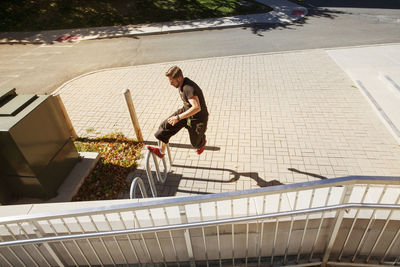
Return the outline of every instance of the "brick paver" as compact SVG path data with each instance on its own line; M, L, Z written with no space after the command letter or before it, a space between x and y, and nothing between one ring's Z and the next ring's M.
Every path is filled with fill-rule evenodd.
M155 142L154 133L162 120L182 105L177 89L170 86L164 73L173 64L179 65L187 76L194 80L203 89L210 114L207 136L208 141L206 151L200 157L191 149L187 133L183 130L171 140L171 149L174 160L172 171L165 185L158 185L159 195L174 195L212 193L253 188L278 184L285 184L351 175L395 176L400 174L400 147L382 123L371 106L345 73L334 63L323 49L298 52L224 57L120 68L101 71L79 77L62 86L59 91L78 135L103 135L118 130L131 138L135 136L122 92L126 88L130 89L144 138L148 142ZM143 174L143 161L138 169L138 174Z

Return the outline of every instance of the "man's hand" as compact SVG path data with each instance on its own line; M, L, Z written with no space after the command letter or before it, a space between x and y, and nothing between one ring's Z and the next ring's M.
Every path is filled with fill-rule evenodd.
M173 116L169 118L167 119L169 120L167 120L169 124L171 124L173 126L180 121L178 120L177 116Z

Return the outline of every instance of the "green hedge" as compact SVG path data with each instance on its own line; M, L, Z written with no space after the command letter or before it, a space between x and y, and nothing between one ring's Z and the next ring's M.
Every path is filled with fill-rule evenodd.
M0 3L0 31L29 31L59 29L112 26L147 23L198 19L268 12L272 9L253 0L246 1L236 0L113 0L109 1L101 0L24 0L17 1L13 0L2 0Z

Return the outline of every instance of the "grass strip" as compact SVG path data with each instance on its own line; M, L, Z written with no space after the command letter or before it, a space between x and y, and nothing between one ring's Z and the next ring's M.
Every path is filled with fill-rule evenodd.
M18 1L10 0L2 0L0 3L0 31L30 31L47 30L112 26L161 22L167 22L211 18L259 13L265 13L273 10L268 6L264 5L254 0L142 0L65 0L22 0Z

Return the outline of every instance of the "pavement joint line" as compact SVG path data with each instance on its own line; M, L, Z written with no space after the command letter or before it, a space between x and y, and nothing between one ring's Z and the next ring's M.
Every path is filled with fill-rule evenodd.
M20 75L19 74L15 75L8 74L4 75L0 74L0 77L13 78L18 78Z
M69 48L75 46L73 45L51 45L43 44L39 46L42 48Z
M352 46L334 47L324 48L320 48L318 49L331 50L338 50L345 49L362 48L375 47L380 46L395 45L400 44L399 42L390 42L386 43L379 43L375 44L359 45ZM313 50L311 49L305 49L305 51L308 50Z
M22 67L23 66L19 67L15 67L14 70L31 70L35 68L34 66L26 67ZM9 70L11 69L9 67L1 66L0 65L0 70L2 69Z
M390 85L398 91L395 92L400 92L400 86L394 81L393 80L390 76L386 75L384 75L384 77L388 82L389 80Z
M399 144L400 142L400 131L385 112L383 109L376 100L371 94L361 81L357 80L355 82L364 94L371 104L372 105L376 108L376 112L380 115L382 121L387 127Z

